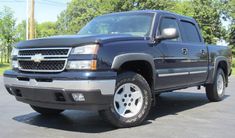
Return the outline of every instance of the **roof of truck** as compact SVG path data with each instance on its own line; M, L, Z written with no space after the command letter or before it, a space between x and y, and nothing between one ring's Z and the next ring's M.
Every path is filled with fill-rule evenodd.
M118 12L107 14L108 15L116 14L127 13L155 13L159 14L157 13L164 14L170 14L176 16L180 19L182 20L186 20L190 21L195 22L195 19L191 17L182 15L175 13L167 11L161 10L134 10L132 11Z

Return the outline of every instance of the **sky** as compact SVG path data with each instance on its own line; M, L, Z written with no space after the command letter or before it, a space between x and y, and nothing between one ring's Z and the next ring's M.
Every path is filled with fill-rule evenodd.
M64 10L66 9L67 3L71 1L72 0L35 0L35 18L38 23L41 23L47 21L55 21L57 20L57 16ZM0 0L0 9L1 9L5 6L9 7L13 10L14 14L14 16L17 20L17 24L26 19L27 11L26 6L27 8L27 0Z

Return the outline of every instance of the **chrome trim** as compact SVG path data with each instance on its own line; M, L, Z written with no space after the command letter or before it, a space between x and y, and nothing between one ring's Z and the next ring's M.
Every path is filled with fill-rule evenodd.
M67 49L68 51L67 55L42 55L42 56L44 59L40 61L63 61L63 60L65 61L63 69L59 70L34 70L26 69L22 69L19 63L19 61L34 61L30 58L34 56L35 55L31 55L23 56L17 55L18 58L19 70L29 72L61 72L66 69L67 63L68 58L67 60L67 58L69 55L72 49L73 48L61 47L57 47L53 48L37 48L23 49L19 49L19 53L21 51L28 50L28 51L32 50L30 51L37 50L54 50L63 49ZM24 58L26 59L22 59L22 57Z
M189 75L189 72L182 72L178 73L174 73L160 74L157 76L162 77L176 76L185 75Z
M189 74L196 74L207 73L207 71L192 71L194 72L189 72Z
M164 77L175 76L186 75L195 74L199 74L208 72L208 67L192 67L188 68L176 68L160 69L155 71L157 72L159 77Z
M50 58L41 60L42 61L56 61L67 60L67 58ZM31 59L20 59L17 61L34 61Z
M4 77L4 84L8 86L29 88L46 89L44 88L50 89L48 88L67 90L73 90L80 91L78 90L85 91L95 90L99 89L101 91L102 95L107 95L114 94L116 81L115 79L109 80L54 80L51 82L38 82L34 79L30 79L29 81L21 81L16 78Z
M186 57L157 57L152 59L156 60L169 59L174 59L172 60L176 59L187 60L189 59Z
M45 57L43 58L48 57L61 57L59 58L64 57L68 57L72 49L73 48L58 47L60 48L37 48L23 49L19 49L19 53L21 51L29 50L27 51L40 50L48 50L55 49L53 50L60 49L68 49L68 51L67 55L41 55ZM20 57L28 58L32 57L32 55L24 56L22 56L18 54L17 57L22 58Z

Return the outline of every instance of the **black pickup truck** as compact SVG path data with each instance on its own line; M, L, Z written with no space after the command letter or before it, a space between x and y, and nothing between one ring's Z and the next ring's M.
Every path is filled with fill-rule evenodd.
M229 47L209 45L205 45L198 26L195 19L164 11L154 10L146 10L142 11L135 11L115 13L100 16L95 18L79 31L78 35L60 36L56 36L25 41L18 43L12 51L12 70L5 71L4 76L5 87L11 95L15 96L17 100L28 104L36 111L44 115L53 115L58 114L67 109L96 110L112 124L117 127L129 127L141 124L147 116L151 106L157 102L155 96L165 92L195 86L199 87L204 86L209 100L214 102L222 100L228 83L228 78L231 73L231 52Z

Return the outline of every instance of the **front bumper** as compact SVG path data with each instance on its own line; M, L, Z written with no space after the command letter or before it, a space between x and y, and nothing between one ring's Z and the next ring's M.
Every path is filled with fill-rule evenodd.
M26 103L33 105L47 108L62 109L73 109L96 110L100 110L105 109L109 107L112 101L113 95L115 90L115 86L116 80L114 79L116 74L114 73L106 74L104 78L99 78L102 76L98 73L94 73L83 72L82 74L77 72L73 72L67 73L57 74L57 77L52 77L56 74L31 74L13 71L6 71L4 74L4 80L5 86L9 93L15 96L17 100ZM79 93L84 95L85 101L75 101L72 96L72 93ZM80 74L80 77L76 76ZM88 75L84 75L84 73Z

